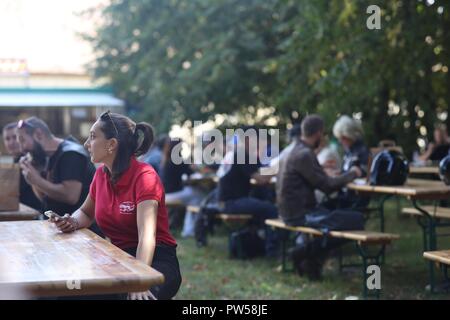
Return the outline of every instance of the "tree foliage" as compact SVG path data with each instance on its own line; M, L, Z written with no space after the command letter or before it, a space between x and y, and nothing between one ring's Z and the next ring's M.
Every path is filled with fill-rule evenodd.
M438 116L450 126L450 117L446 117L450 99L450 80L448 70L450 63L450 2L443 0L429 1L381 0L376 3L381 9L381 30L369 30L366 25L369 14L365 12L372 1L361 0L114 0L102 10L102 22L94 35L85 36L92 42L97 58L91 66L96 76L109 78L118 95L126 100L130 108L162 130L167 130L171 124L192 120L209 120L216 114L246 114L253 118L258 109L265 107L278 119L280 127L308 113L317 112L324 116L330 128L337 115L346 113L362 119L369 143L373 144L391 135L409 152L416 148L416 139L422 134L430 134Z

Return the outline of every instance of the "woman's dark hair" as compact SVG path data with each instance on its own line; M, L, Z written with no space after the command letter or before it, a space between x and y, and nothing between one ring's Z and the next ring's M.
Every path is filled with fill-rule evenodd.
M118 150L110 174L112 182L115 183L124 171L126 171L129 167L131 157L135 156L137 157L146 153L150 148L154 139L154 131L151 125L144 122L136 123L129 118L125 116L107 111L100 115L99 120L101 123L101 129L107 139L115 138L118 142Z
M165 140L164 146L163 149L162 166L165 166L168 162L172 161L171 156L173 150L181 141L177 139L171 139L168 135Z

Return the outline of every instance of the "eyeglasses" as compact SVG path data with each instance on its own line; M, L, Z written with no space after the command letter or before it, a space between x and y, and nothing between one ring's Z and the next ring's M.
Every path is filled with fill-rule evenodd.
M23 129L21 128L28 127L34 129L38 128L29 122L29 121L21 119L18 123L17 126L18 129Z
M119 134L118 130L110 114L111 113L109 109L108 111L104 112L100 117L102 120L104 116L107 115L114 128L116 133L116 137L120 136L119 135Z

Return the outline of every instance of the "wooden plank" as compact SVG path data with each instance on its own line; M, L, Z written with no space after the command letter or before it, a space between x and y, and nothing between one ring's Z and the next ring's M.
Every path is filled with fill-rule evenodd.
M439 174L439 167L435 166L426 166L422 167L416 166L410 166L409 169L409 173L412 174Z
M190 205L186 207L186 210L192 213L198 213L200 212L200 208L201 207L197 206Z
M437 218L450 219L450 208L439 207L431 206L423 206L422 208L427 212L433 217ZM413 207L402 208L402 213L405 214L413 215L418 216L422 216L423 214L415 208Z
M437 262L442 263L448 265L450 265L450 250L444 250L440 251L434 251L424 252L423 254L424 258Z
M0 191L1 189L0 198L0 211L17 211L19 208L19 194L20 172L20 167L16 164L0 164Z
M352 231L332 231L328 234L333 237L363 242L380 243L388 243L393 240L399 238L399 236L395 234L382 233L362 230L358 231ZM300 226L296 227L287 225L282 221L278 219L269 219L264 222L268 225L296 232L300 232L317 236L323 236L323 233L316 229Z
M19 210L17 211L0 211L0 221L15 221L28 220L32 220L37 219L37 218L40 214L39 212L23 204L19 204Z
M361 181L351 183L347 184L347 188L358 192L399 195L417 199L444 199L450 196L450 186L445 185L443 182L423 179L408 179L404 185L400 186L373 186L366 183L361 183Z
M181 207L185 206L184 202L179 199L175 199L171 201L168 201L166 198L165 205L168 207Z
M199 186L203 186L208 188L212 188L218 183L219 179L215 174L205 174L195 173L191 175L188 178L183 180L183 183L187 185Z
M389 242L396 239L399 239L399 235L394 234L377 232L367 231L355 231L330 231L330 235L334 237L363 242L379 243L382 242Z
M287 225L282 221L278 219L268 219L264 221L267 225L287 230L296 232L300 232L313 235L321 236L324 234L323 233L316 229L306 227L298 226L289 226Z
M143 291L154 285L163 283L164 279L162 274L148 266L86 229L67 234L60 233L49 221L21 221L19 222L6 222L0 223L0 265L0 292L5 293L7 289L19 290L28 297L63 296L95 294L123 293Z
M217 214L216 217L224 221L240 221L244 220L246 221L251 219L252 217L252 215L244 214L230 214L220 213L222 214Z

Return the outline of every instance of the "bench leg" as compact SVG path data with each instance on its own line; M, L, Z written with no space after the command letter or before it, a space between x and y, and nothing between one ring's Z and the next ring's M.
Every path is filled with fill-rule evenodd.
M388 194L383 196L382 197L379 204L379 210L380 228L380 232L384 233L385 231L385 224L384 209L384 205L387 200L393 196ZM381 254L380 260L380 264L384 264L385 263L385 259L384 250L383 251Z
M380 200L378 207L379 218L380 222L380 232L385 232L385 228L384 209L384 205L387 200L393 196L391 195L383 195Z
M282 272L285 272L294 271L287 268L288 255L287 252L288 248L288 244L291 240L290 238L291 232L289 231L283 230L282 229L280 233L281 237L282 261L281 260L282 264L281 268Z
M287 270L286 266L287 254L287 243L289 236L288 234L283 234L282 237L281 245L282 247L282 272L286 272Z
M359 253L363 261L362 265L363 279L363 298L366 299L372 296L379 300L381 292L381 289L372 289L375 291L374 294L369 294L369 290L367 286L368 275L367 274L367 267L370 265L376 265L380 267L381 263L381 258L384 257L385 249L385 244L381 245L381 248L374 254L368 253L366 249L361 244L357 242L356 245Z
M448 273L448 265L442 264L441 263L442 272L443 270L444 280L444 288L447 293L449 292L450 288L450 281Z

